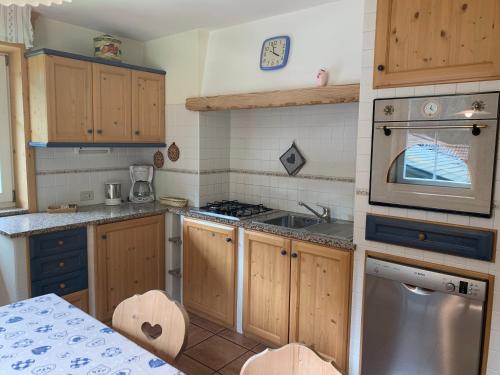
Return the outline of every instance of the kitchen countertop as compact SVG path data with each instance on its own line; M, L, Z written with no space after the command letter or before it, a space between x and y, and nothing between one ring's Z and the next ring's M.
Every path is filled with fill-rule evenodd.
M39 213L27 214L5 217L0 217L0 234L13 238L76 228L150 216L169 212L189 217L243 228L291 238L349 250L356 249L351 238L345 238L311 232L299 229L294 229L261 223L255 221L256 217L239 220L233 220L206 215L198 212L192 212L189 207L181 208L163 205L158 202L142 204L125 203L118 206L93 205L79 207L79 211L75 213L63 213L57 214ZM275 210L272 214L279 214L281 211ZM267 216L270 214L262 214Z

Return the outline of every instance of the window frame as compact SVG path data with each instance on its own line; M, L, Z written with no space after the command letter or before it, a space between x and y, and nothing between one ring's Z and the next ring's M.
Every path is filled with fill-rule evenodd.
M14 182L12 144L12 137L10 91L9 77L8 56L4 54L0 54L0 123L4 122L8 125L5 127L0 127L0 139L6 139L5 145L1 144L0 151L0 207L8 207L14 205ZM5 81L5 85L1 84L4 79ZM2 108L4 104L4 102L6 108Z

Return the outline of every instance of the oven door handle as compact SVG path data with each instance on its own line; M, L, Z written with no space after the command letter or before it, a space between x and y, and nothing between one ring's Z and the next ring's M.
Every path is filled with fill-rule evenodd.
M481 133L481 129L487 128L489 126L485 124L472 124L470 125L414 125L410 126L394 125L379 125L375 128L383 130L386 136L390 136L393 130L438 130L461 129L472 129L472 135L477 136Z
M427 296L432 294L435 292L434 290L420 287L405 283L401 283L401 284L404 288L412 293L417 294L423 296Z

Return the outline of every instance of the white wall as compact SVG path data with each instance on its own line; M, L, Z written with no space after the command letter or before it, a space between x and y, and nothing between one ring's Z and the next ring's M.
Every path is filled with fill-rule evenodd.
M42 47L91 56L94 56L94 46L93 38L105 33L103 32L82 27L50 19L43 16L39 16L34 23L34 48L40 48ZM122 41L122 53L123 61L132 64L143 65L144 43L130 39L117 36L116 37Z
M208 35L207 31L199 30L193 30L187 32L152 40L145 43L144 63L149 66L160 68L167 71L167 91L166 98L167 104L184 104L186 98L200 95L203 72Z
M362 0L341 0L336 2L283 15L273 17L214 31L209 34L208 48L203 83L202 95L213 95L305 87L313 85L317 71L321 68L330 70L330 84L357 83L360 77L362 30ZM277 71L261 71L259 67L260 52L263 41L270 37L285 34L291 36L291 47L288 64L284 69Z
M487 370L487 375L500 375L500 291L500 262L493 263L409 248L379 243L365 240L365 229L366 213L372 213L414 219L487 228L500 229L500 174L497 173L495 200L495 207L493 217L489 219L419 210L374 206L368 205L368 195L369 181L373 99L387 97L402 97L495 91L500 90L500 81L491 81L384 89L373 90L373 64L377 0L365 0L362 68L357 147L355 213L355 241L357 248L355 252L350 345L350 374L358 375L361 345L361 320L363 291L365 251L369 250L393 254L427 261L496 275L492 323ZM499 259L500 241L497 245L496 259Z

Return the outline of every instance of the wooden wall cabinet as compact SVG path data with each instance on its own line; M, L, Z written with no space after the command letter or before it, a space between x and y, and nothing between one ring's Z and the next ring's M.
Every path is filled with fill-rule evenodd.
M110 321L115 308L123 300L137 294L141 294L152 289L165 289L165 227L163 215L147 217L96 226L94 276L95 284L96 318L102 321Z
M446 0L378 0L377 11L373 88L378 88L456 82L487 80L497 80L500 76L500 49L497 44L500 39L500 2L496 0L470 0L466 1Z
M243 327L245 334L263 339L275 345L283 345L289 342L302 342L334 361L339 370L346 371L348 356L352 261L352 254L348 251L297 241L291 241L283 237L256 232L246 231L245 236Z
M237 247L237 237L236 228L228 226L188 219L184 219L183 230L183 304L189 310L229 327L235 327L235 294Z
M64 143L77 144L163 144L165 140L165 74L128 68L123 66L114 66L101 62L93 62L91 58L69 54L59 53L59 55L37 54L28 58L30 97L30 106L32 121L31 143L36 145ZM60 55L68 55L73 57L64 57Z
M132 132L133 141L138 142L163 142L165 139L165 80L164 76L147 72L137 71L132 71Z
M98 64L92 64L93 80L93 97L94 119L94 141L98 143L107 142L132 142L131 114L132 110L131 94L132 90L131 81L131 71L126 69Z
M88 62L47 55L41 55L28 60L30 95L31 123L32 132L31 139L40 142L93 142L92 95L92 64Z

